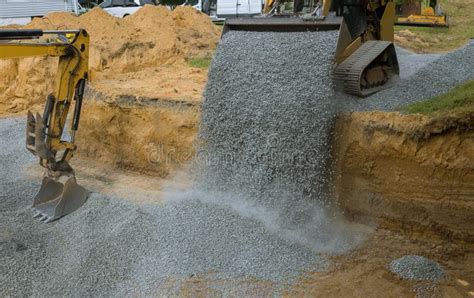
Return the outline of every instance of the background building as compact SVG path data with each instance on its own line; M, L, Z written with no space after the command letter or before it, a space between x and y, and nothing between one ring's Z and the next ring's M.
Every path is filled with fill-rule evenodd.
M79 10L78 0L34 0L30 1L24 0L0 0L0 25L15 24L25 24L31 21L32 17L41 17L51 12L62 11L69 11L77 14Z

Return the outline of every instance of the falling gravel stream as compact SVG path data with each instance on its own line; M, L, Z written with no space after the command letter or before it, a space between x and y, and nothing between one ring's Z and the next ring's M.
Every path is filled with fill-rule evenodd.
M197 172L197 188L226 194L217 198L221 203L231 205L242 214L262 221L270 231L288 240L305 245L315 252L338 253L346 251L364 238L352 225L345 224L327 197L330 157L330 132L337 109L331 74L333 54L338 35L338 31L283 33L230 31L222 40L211 67L203 105L200 135L201 140Z

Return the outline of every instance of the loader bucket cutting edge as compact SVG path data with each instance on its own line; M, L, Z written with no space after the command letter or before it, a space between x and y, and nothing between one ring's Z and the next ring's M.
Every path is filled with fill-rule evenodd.
M265 17L259 18L255 17L253 18L239 18L226 20L222 33L223 37L228 31L243 31L278 32L296 32L319 31L339 30L342 21L342 17L330 17L318 19L307 20L296 17Z
M61 176L58 178L53 178L46 176L43 179L40 189L34 199L32 209L34 213L33 217L39 217L40 220L46 223L60 218L76 210L86 202L87 198L87 191L81 186L77 184L74 176Z

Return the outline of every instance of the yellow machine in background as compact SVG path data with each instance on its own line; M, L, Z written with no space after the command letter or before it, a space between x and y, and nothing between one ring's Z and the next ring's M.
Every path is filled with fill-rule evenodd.
M77 184L74 172L69 163L76 149L75 140L75 133L78 128L84 90L88 74L89 36L85 30L44 31L40 30L0 30L0 59L48 56L49 57L59 57L59 61L57 73L55 80L55 90L47 97L43 115L37 113L35 117L29 110L28 115L26 133L26 148L32 153L39 157L40 165L46 168L40 190L35 197L33 204L34 216L45 222L54 220L74 211L84 204L87 199L87 193L85 189ZM67 125L69 128L69 136L65 134ZM53 36L44 40L43 36Z
M291 0L293 4L293 11L287 12L282 8L285 4L284 0L269 0L266 4L267 14L263 17L227 19L223 29L223 35L230 31L236 30L247 31L290 32L340 30L334 58L334 73L329 75L333 75L338 86L347 93L358 96L364 97L390 86L399 79L399 66L393 42L395 15L395 4L393 0L335 0L313 1Z
M415 14L411 14L407 16L400 16L397 18L396 25L411 26L439 27L449 27L448 17L441 12L441 8L439 0L421 0L420 5L419 13Z

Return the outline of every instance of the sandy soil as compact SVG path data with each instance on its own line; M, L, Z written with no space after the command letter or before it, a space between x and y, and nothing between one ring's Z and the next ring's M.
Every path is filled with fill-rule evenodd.
M130 95L139 97L199 100L207 75L206 71L190 67L187 63L187 59L211 56L219 40L220 29L211 22L207 16L190 7L179 7L171 12L167 8L156 6L145 6L136 13L124 19L113 17L98 8L78 17L65 13L52 13L43 18L36 18L23 28L54 29L72 29L85 28L91 36L90 45L90 85L96 87L99 91L108 95ZM28 109L39 110L39 106L43 104L47 94L53 91L53 80L57 67L57 60L53 58L25 58L0 61L0 74L4 77L0 83L0 115L20 113Z
M207 70L189 67L188 65L181 63L180 64L168 65L149 68L130 73L119 74L109 78L106 77L95 81L92 85L92 89L102 94L102 98L107 102L115 102L117 97L126 97L133 98L139 105L141 99L158 100L170 100L190 102L201 102L203 89L207 80Z
M342 115L338 122L335 155L339 157L336 168L336 195L342 207L352 214L369 214L398 225L399 228L412 230L420 233L435 232L439 237L456 238L472 242L474 238L474 223L471 218L474 211L474 153L473 114L460 117L430 118L420 115L403 115L396 113L367 112Z
M199 107L180 102L169 102L159 101L158 105L138 107L137 106L129 107L123 105L107 104L100 102L88 102L84 106L84 114L88 116L83 118L81 122L81 128L78 133L77 142L79 148L78 157L89 158L112 167L135 171L164 178L168 176L172 171L185 165L194 157L194 144L199 122Z

